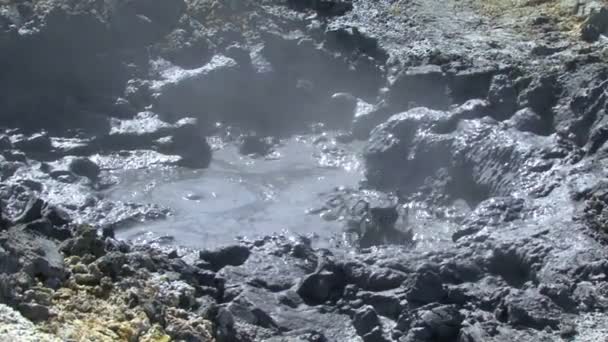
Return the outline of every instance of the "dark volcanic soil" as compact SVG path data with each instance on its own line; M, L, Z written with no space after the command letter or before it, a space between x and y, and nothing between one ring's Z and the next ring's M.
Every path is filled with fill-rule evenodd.
M0 1L0 341L397 341L401 342L602 341L608 337L608 183L607 58L608 9L604 1L274 0L253 1L165 0L70 1L66 0Z

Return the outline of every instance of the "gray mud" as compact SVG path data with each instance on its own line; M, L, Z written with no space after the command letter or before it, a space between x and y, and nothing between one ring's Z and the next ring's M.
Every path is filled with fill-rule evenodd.
M164 168L122 171L118 170L109 173L118 179L118 183L105 194L109 200L153 204L170 209L171 213L167 218L156 222L144 222L128 227L117 227L117 237L141 243L156 242L167 245L194 248L215 248L235 242L236 238L251 240L274 234L300 235L310 237L317 246L328 247L342 236L342 223L324 220L320 216L309 213L311 209L322 206L323 194L339 187L357 187L362 177L360 154L353 145L340 159L321 152L311 141L315 138L303 137L299 139L291 139L280 146L269 156L256 158L239 154L236 148L229 145L216 150L210 166L206 170L168 169Z

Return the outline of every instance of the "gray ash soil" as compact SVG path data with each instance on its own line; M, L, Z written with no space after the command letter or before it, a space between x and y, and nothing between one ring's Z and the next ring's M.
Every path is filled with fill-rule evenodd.
M608 30L608 11L603 1L519 1L360 0L166 1L122 0L111 2L51 0L20 1L0 0L0 51L0 159L0 337L17 341L314 341L410 342L601 341L608 337L608 211L606 91L608 84L605 43Z

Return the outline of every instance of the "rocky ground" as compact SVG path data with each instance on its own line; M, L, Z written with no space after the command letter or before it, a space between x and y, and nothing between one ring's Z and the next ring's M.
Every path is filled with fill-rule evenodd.
M0 337L16 341L431 341L445 342L554 341L602 341L608 338L608 264L605 243L608 232L608 151L606 38L608 14L604 1L274 0L250 1L173 0L145 1L0 0L0 181ZM135 222L164 218L171 208L109 200L102 192L117 185L112 170L159 168L207 168L215 149L224 144L237 145L243 155L271 154L274 145L296 134L318 135L331 130L342 144L364 140L365 180L355 189L337 189L328 195L327 205L312 212L328 218L342 218L356 248L315 249L308 238L274 235L202 252L116 240L114 231ZM449 236L431 243L419 237L437 234L423 222L431 222Z

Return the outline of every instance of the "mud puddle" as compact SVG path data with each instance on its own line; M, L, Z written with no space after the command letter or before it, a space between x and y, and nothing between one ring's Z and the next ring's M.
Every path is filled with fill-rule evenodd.
M362 167L356 152L359 146L339 147L330 138L324 144L313 144L314 137L300 137L285 142L268 158L258 158L239 155L235 146L228 145L216 150L210 167L206 170L166 169L131 170L114 172L120 183L105 195L111 199L139 203L152 203L171 209L172 215L167 219L137 224L121 228L116 232L119 238L145 243L154 242L192 248L209 248L234 243L236 238L254 239L273 234L303 235L312 238L317 246L331 245L341 234L341 222L326 222L317 215L307 214L308 210L320 203L320 194L338 186L355 187L362 178Z

